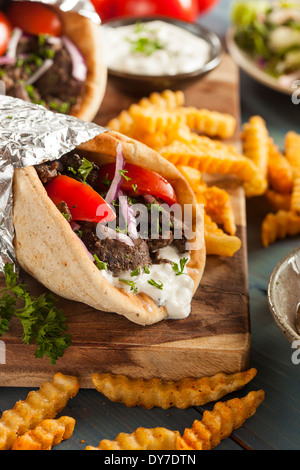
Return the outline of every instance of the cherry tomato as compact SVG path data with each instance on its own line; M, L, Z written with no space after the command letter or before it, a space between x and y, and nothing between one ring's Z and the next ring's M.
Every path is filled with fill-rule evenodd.
M28 34L38 35L39 34L44 34L56 36L60 36L62 32L62 24L59 17L53 10L46 6L39 3L24 1L20 2L13 2L8 8L6 12L8 18L14 27L18 27Z
M91 0L92 3L102 22L103 23L104 23L108 20L113 18L117 16L117 10L116 1L112 0Z
M117 3L117 16L145 16L160 15L179 19L184 21L193 22L197 19L198 13L198 0L123 0L115 0Z
M170 183L159 174L132 164L126 163L124 167L123 174L124 176L122 181L121 188L123 190L129 195L133 196L146 195L150 195L162 199L171 205L176 203L177 201L176 195L174 190ZM107 164L100 167L99 176L99 190L109 189L103 182L110 181L113 179L115 172L115 163Z
M12 28L11 24L2 12L0 12L0 56L3 55L6 50L11 36Z
M45 188L49 197L56 205L63 201L67 204L67 205L74 221L105 222L112 221L116 218L116 214L112 209L96 191L88 185L74 179L65 175L59 175L45 185Z
M198 0L198 9L200 13L208 12L219 0Z

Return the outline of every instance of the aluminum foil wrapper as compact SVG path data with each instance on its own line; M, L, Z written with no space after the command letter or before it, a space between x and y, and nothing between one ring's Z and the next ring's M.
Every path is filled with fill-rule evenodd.
M91 139L103 132L108 130L93 123L83 121L70 116L52 112L43 107L14 98L0 95L0 271L2 271L6 262L13 262L17 266L13 244L14 234L14 229L11 218L11 214L13 202L12 184L14 169L20 167L24 167L58 159L64 154L70 151L82 143Z

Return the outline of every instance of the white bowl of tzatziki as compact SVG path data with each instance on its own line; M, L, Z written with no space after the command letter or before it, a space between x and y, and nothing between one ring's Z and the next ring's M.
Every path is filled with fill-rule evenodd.
M128 79L144 87L155 90L176 87L180 84L187 83L212 70L219 64L221 56L221 43L216 35L199 25L170 19L156 17L142 19L134 18L111 21L102 26L102 33L105 61L110 75L120 79L120 84L124 85L124 79Z

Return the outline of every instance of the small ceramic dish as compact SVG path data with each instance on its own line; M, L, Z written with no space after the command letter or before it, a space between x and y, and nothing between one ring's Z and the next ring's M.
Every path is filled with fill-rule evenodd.
M295 91L297 87L297 81L295 77L295 86L285 83L282 79L273 77L261 69L250 56L246 52L239 48L234 39L235 32L235 28L232 27L228 29L226 37L226 44L229 52L231 56L236 63L245 73L258 82L265 86L269 88L288 95L292 95Z
M189 85L217 67L221 61L222 51L222 46L219 37L213 32L196 23L191 23L169 18L156 16L154 17L134 17L118 19L106 22L101 28L110 27L115 28L137 23L142 23L157 20L163 21L184 29L203 39L209 44L210 52L209 60L200 68L192 72L173 75L143 75L117 71L108 68L108 74L110 81L114 83L117 87L130 94L146 94L155 91L161 91L167 89L176 90L185 88Z
M300 339L300 324L298 312L300 303L300 247L291 252L277 264L270 277L268 288L268 301L270 310L277 325L283 334L291 343Z

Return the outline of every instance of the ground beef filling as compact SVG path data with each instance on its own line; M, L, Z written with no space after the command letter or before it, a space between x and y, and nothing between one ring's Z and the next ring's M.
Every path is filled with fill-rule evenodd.
M97 232L97 223L85 222L79 221L80 228L76 232L91 254L97 256L99 260L107 264L107 268L116 276L125 271L134 271L139 267L144 267L155 263L168 262L158 258L158 250L172 244L177 247L180 252L184 253L186 240L183 233L181 239L174 239L173 227L175 226L174 222L174 218L171 217L170 228L163 233L158 233L155 227L151 227L151 214L149 209L149 205L146 205L148 210L147 214L148 234L147 238L140 237L133 241L133 246L127 244L117 239L98 237ZM65 174L78 180L82 181L79 175L78 170L83 163L83 159L75 150L62 156L60 160L52 162L48 162L35 166L36 170L43 184L45 184L60 174ZM99 167L93 163L93 167L86 179L86 183L90 185L97 191L98 175ZM71 221L71 214L63 200L57 207L67 220ZM116 226L119 227L119 220L118 205L116 205ZM136 202L145 204L143 198L139 198ZM156 239L151 238L151 233L156 233ZM106 194L101 194L104 198ZM163 217L162 212L159 217Z
M21 99L33 103L40 104L53 111L58 111L65 114L76 111L80 107L86 83L72 78L72 61L70 56L62 41L52 43L50 39L45 36L23 36L19 42L17 50L17 60L15 64L0 65L0 79L4 82L6 90L6 95ZM37 80L32 84L27 84L27 82L40 67L47 58L53 59L53 65Z
M118 275L124 271L132 271L136 270L138 266L142 267L152 265L149 248L146 241L140 238L133 240L134 246L130 246L118 240L108 238L104 239L97 238L96 229L97 224L85 222L80 226L81 239L91 253L96 254L99 259L100 260L106 263L110 271L112 271L114 275Z

